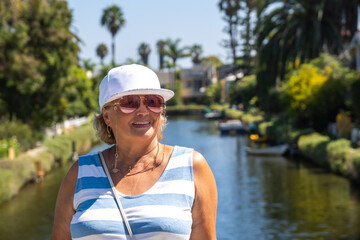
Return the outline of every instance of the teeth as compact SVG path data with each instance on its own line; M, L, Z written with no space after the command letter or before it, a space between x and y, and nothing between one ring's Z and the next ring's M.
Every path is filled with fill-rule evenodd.
M138 122L140 123L135 123L133 124L141 125L145 125L151 123L149 122Z

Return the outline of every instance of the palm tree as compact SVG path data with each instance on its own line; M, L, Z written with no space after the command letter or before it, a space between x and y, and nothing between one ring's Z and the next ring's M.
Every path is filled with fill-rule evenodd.
M197 44L194 44L191 48L190 46L190 51L192 59L193 64L196 65L200 64L202 61L201 56L203 52L202 46Z
M146 43L141 43L138 48L138 52L142 60L143 64L148 65L148 57L151 51L150 46Z
M95 66L95 65L92 61L91 63L91 59L83 59L82 62L83 68L88 71L93 71Z
M257 44L259 51L260 61L270 68L274 66L274 74L282 79L284 78L287 62L299 59L301 62L318 57L321 52L337 53L340 48L340 44L341 40L337 26L336 18L334 16L336 7L335 0L332 1L334 5L329 5L329 0L325 5L325 1L299 1L301 0L289 1L284 0L276 2L284 2L284 4L274 8L266 17L258 22L258 35Z
M245 26L245 31L240 34L240 37L245 40L244 41L243 48L242 48L244 63L249 66L250 65L251 57L251 52L254 48L254 44L251 42L251 38L252 40L254 35L253 33L252 20L252 12L255 10L257 3L258 5L257 1L251 0L241 0L246 3L245 4L245 18L243 18L240 22L241 24Z
M238 12L241 8L240 1L242 0L220 0L218 4L219 9L224 12L224 16L223 19L227 24L223 31L229 34L229 40L224 40L223 44L225 48L230 48L232 55L233 64L235 65L236 64L237 56L237 48L239 44L239 42L237 38L236 39L237 34L239 21L240 19L238 13Z
M336 54L340 49L341 45L341 41L338 24L339 17L338 10L340 6L340 2L336 0L311 0L307 1L295 0L274 0L277 4L273 5L272 10L267 14L262 16L258 21L256 32L258 34L257 39L258 60L257 65L258 69L257 76L257 88L258 94L265 103L270 88L279 86L279 82L284 79L289 63L295 64L296 61L304 62L312 59L318 57L321 52L326 52Z
M101 20L101 24L102 26L106 26L109 31L110 31L112 38L112 62L114 65L115 61L115 36L118 32L125 24L125 20L123 16L123 14L121 10L118 6L114 5L113 5L103 10L104 11Z
M164 53L165 51L165 55L169 57L172 61L171 65L174 69L176 67L176 63L177 59L190 56L190 54L185 51L188 50L188 47L184 47L180 48L179 45L180 39L177 39L174 41L170 39L167 39L165 43L166 43Z
M157 48L157 51L159 55L159 68L160 70L164 68L164 62L165 48L166 42L163 40L159 40L159 42L158 40L156 44Z
M100 43L96 49L96 52L97 56L101 59L101 64L103 64L103 60L104 58L108 53L108 49L105 44L101 43L101 45Z

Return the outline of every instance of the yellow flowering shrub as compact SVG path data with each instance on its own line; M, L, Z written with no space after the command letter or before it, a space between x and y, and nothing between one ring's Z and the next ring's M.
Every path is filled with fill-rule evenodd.
M329 122L334 122L336 115L340 109L345 109L345 95L347 87L349 86L352 78L349 69L342 66L340 62L330 55L322 55L308 63L303 64L294 70L290 72L281 87L280 96L286 106L289 113L292 117L298 118L304 127L310 126L316 130L323 131Z
M328 79L328 76L324 75L320 73L318 68L308 64L303 64L296 74L292 75L289 79L288 85L286 87L285 92L288 97L291 110L295 112L302 112L306 110L311 104L313 100L315 95L319 92L321 88Z

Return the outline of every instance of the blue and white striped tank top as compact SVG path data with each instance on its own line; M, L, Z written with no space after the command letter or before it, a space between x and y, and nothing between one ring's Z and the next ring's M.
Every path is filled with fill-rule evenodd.
M193 177L193 159L192 161L193 149L175 146L169 161L163 173L159 179L151 188L141 195L133 196L127 196L118 192L119 197L131 226L134 235L137 240L145 239L160 240L170 239L177 240L189 239L190 237L192 222L192 216L191 211L194 200L195 192ZM74 198L74 208L76 211L72 219L70 228L71 230L72 239L82 240L123 239L129 239L128 233L119 211L109 183L105 173L102 167L97 153L81 156L78 161L79 167L77 181Z

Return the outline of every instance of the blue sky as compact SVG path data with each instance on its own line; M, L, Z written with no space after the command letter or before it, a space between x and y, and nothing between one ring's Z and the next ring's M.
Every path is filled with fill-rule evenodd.
M200 44L204 51L203 56L216 55L225 63L230 61L227 56L227 50L220 45L221 41L228 37L223 31L225 23L222 19L222 15L219 11L217 5L218 0L116 0L68 0L69 8L73 10L73 22L72 31L82 40L80 58L89 59L96 64L100 63L100 59L96 56L96 48L100 43L104 43L109 48L109 54L104 60L105 63L110 63L111 59L111 36L107 29L100 24L100 20L104 9L114 4L118 6L122 9L126 22L125 26L120 30L116 36L115 41L116 53L115 58L117 63L123 63L129 58L136 60L140 59L137 53L137 49L141 42L145 42L149 44L152 50L149 57L149 65L156 70L158 67L158 56L156 52L156 42L160 39L165 39L170 38L174 40L180 38L180 46L189 46L195 44ZM183 67L187 67L191 66L191 59L178 60L178 64Z

